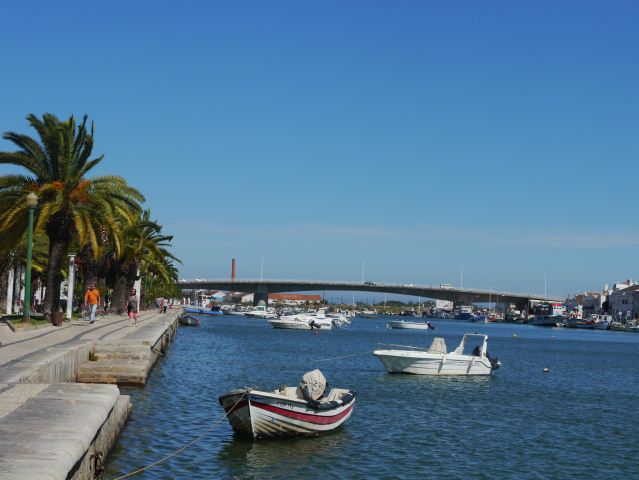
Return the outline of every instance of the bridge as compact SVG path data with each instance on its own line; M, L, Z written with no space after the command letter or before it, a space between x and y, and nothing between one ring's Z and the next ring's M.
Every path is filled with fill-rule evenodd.
M412 296L451 301L462 304L483 303L515 304L519 310L526 310L531 300L546 301L553 302L564 301L560 298L528 293L515 293L492 290L451 288L446 286L418 285L408 284L391 284L376 282L346 282L302 280L203 280L192 281L183 280L177 283L182 290L196 290L201 289L231 291L253 293L255 305L261 302L268 305L268 293L315 291L360 291Z

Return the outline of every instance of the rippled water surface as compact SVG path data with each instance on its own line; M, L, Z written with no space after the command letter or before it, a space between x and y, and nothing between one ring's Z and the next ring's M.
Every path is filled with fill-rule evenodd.
M179 454L133 478L155 479L194 478L268 479L283 478L432 478L453 479L480 478L567 479L639 478L639 335L621 332L571 330L520 325L484 325L435 319L435 331L386 330L386 319L354 319L352 326L315 335L307 331L274 330L263 320L227 316L202 318L200 328L181 328L166 357L159 360L144 390L129 390L134 408L106 466L110 479L157 461L174 452L213 426L209 433ZM359 393L352 419L339 431L322 437L256 441L235 438L217 399L222 392L249 385L270 389L282 384L295 385L304 372L320 367L331 385L354 389ZM450 351L466 332L488 333L491 353L501 359L503 366L488 378L416 376L386 373L381 363L370 353L380 343L429 346L433 336L443 336Z

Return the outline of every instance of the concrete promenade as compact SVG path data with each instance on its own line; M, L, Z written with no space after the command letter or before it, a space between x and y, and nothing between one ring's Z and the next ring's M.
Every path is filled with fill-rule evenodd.
M51 326L25 332L12 332L6 324L0 324L0 450L0 479L92 479L98 474L131 408L128 396L121 395L117 384L143 386L158 356L162 354L175 330L180 309L173 309L164 314L156 312L140 312L137 326L129 326L126 315L98 317L94 324L79 320L57 327Z

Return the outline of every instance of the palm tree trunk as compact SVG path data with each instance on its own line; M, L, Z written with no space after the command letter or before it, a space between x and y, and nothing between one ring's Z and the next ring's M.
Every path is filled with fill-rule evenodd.
M123 313L126 309L130 292L134 282L137 268L135 262L130 262L123 264L116 262L116 278L111 298L112 302L112 307L119 314Z
M93 249L91 244L88 244L80 250L79 256L81 261L81 265L83 285L82 292L86 292L90 284L98 285L98 276L100 265L98 261L95 257ZM103 290L98 289L102 295L103 294Z
M60 310L60 295L62 275L61 273L70 240L70 227L68 217L62 214L55 214L49 221L46 228L49 239L49 260L47 268L46 290L43 308L45 319L50 322L52 322L56 313Z
M8 269L0 269L0 315L4 314L6 310L6 306L8 283L8 273L9 275Z

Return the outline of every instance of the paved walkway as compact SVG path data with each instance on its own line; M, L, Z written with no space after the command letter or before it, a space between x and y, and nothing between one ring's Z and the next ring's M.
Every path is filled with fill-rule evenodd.
M61 346L70 342L104 340L116 340L121 339L133 333L146 323L160 317L174 315L177 310L173 309L162 315L155 310L141 312L138 316L138 326L129 327L128 315L121 315L99 316L93 325L84 320L73 320L70 324L66 321L61 327L51 326L25 332L13 332L4 324L0 330L0 368L35 353L42 351L48 347Z

